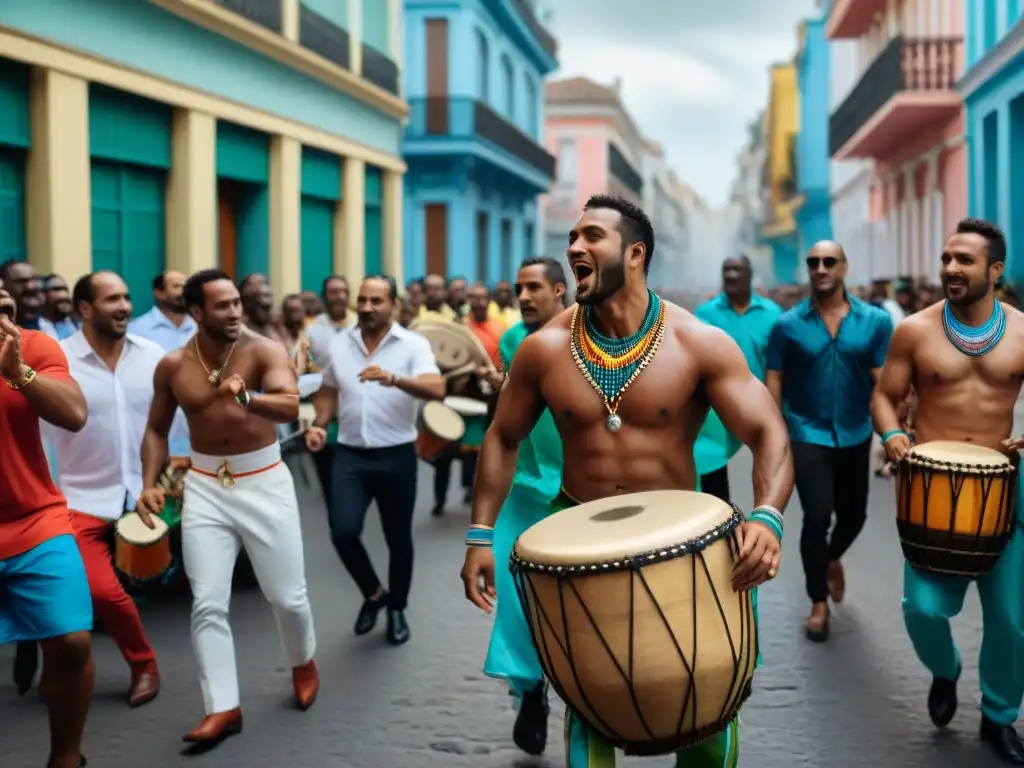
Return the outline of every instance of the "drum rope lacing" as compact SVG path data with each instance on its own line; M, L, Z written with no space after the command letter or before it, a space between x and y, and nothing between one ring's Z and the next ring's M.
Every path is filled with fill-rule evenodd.
M726 538L733 557L738 556L739 546L735 536L729 536L743 520L742 512L732 504L733 514L727 521L702 536L678 546L587 566L540 566L511 555L510 566L520 601L529 617L531 603L548 627L554 630L555 624L537 597L536 588L526 574L532 572L555 576L558 584L559 607L562 615L561 629L565 644L553 633L553 640L568 663L576 687L586 707L601 726L595 728L591 718L577 710L555 674L546 633L538 633L532 622L528 622L534 642L551 683L559 695L590 728L603 733L630 755L661 755L691 746L715 736L726 727L752 692L750 681L758 654L758 637L753 621L752 597L749 591L741 594L740 628L735 639L731 630L720 598L712 585L711 590L719 616L722 620L734 665L731 681L716 722L697 729L698 695L694 673L697 662L698 635L697 622L693 622L693 659L688 660L666 616L642 572L644 567L690 554L694 556L692 569L692 591L696 594L698 559L709 582L711 574L702 554L710 544ZM644 716L632 680L635 634L634 618L635 580L640 582L668 632L689 680L674 738L658 740ZM644 742L630 741L619 735L600 715L585 691L574 659L565 601L566 585L571 592L612 663L625 683L638 720L651 739ZM630 585L628 671L622 665L600 630L595 619L570 577L625 570L631 571ZM693 724L685 736L683 731L688 711ZM739 666L745 648L747 667ZM741 675L747 682L737 687ZM527 596L527 584L532 595L532 602Z

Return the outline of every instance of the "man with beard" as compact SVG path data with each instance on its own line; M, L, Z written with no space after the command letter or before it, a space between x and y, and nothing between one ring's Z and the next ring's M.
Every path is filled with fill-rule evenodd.
M4 283L9 294L17 306L17 322L20 327L30 330L41 331L55 340L59 340L58 334L52 323L43 316L43 286L33 267L28 262L16 261L7 261L0 265L0 282Z
M466 316L469 310L468 299L468 281L463 276L457 276L448 281L446 294L448 307L453 311L455 318L462 318Z
M520 444L531 434L545 408L549 409L561 438L565 457L559 494L550 505L554 513L582 503L629 493L663 490L695 490L698 478L693 456L693 444L711 406L718 412L726 426L752 448L754 455L754 493L758 506L740 530L742 542L733 575L733 588L747 591L776 575L781 555L782 513L792 490L792 466L785 425L766 388L750 372L740 349L723 333L650 292L646 282L654 247L654 232L647 215L630 201L604 195L591 197L569 235L568 259L577 279L577 304L522 341L501 393L492 425L485 437L480 458L474 508L462 575L467 599L490 614L494 597L495 559L491 547L494 526L513 481ZM569 768L593 768L614 765L614 749L573 714L567 713L566 741ZM717 736L679 754L680 765L735 767L738 763L738 728L735 720Z
M448 289L444 276L436 275L429 275L424 279L423 296L423 301L419 309L419 319L437 322L449 322L460 318L448 303Z
M125 509L133 508L142 489L141 444L153 395L153 375L164 353L159 344L127 332L132 309L126 284L116 273L102 271L82 277L76 284L72 298L84 324L80 332L60 343L69 361L70 372L84 393L90 416L84 428L77 432L46 426L43 432L55 447L59 487L70 507L77 544L84 561L96 614L129 666L132 680L127 702L132 708L144 705L157 697L160 686L155 654L147 638L134 601L126 593L112 566L111 551L114 524Z
M40 691L49 712L51 747L47 768L73 768L86 765L79 748L93 692L94 672L91 641L92 605L84 565L75 540L67 503L52 481L40 436L40 421L74 432L84 428L89 413L81 390L69 373L67 360L58 343L41 332L16 327L17 305L0 280L0 429L0 591L5 596L0 607L0 644L40 642L44 663Z
M249 331L282 344L286 344L284 337L274 318L274 300L272 287L265 283L250 283L249 287L242 294L242 301L244 316L243 321L245 326Z
M357 301L360 324L337 335L328 353L329 364L323 368L324 385L314 398L317 419L307 432L307 446L314 452L321 450L327 441L327 425L336 417L339 424L329 508L329 522L334 548L365 598L354 627L356 635L366 635L375 627L380 610L387 609L387 641L395 646L409 641L410 631L404 615L412 579L413 554L412 521L416 498L418 461L415 446L420 405L423 400L442 400L446 389L429 342L421 335L401 327L393 320L398 288L390 276L370 276L362 282ZM383 586L360 539L368 507L376 501L389 553L388 589Z
M58 337L62 341L77 332L79 325L66 281L61 276L54 274L42 278L44 302L42 312L43 316L53 325Z
M163 357L154 375L154 396L142 448L143 491L138 510L143 522L152 527L151 516L163 512L166 491L156 482L168 456L167 435L179 404L189 420L191 439L191 465L185 479L181 525L184 566L192 589L192 639L199 667L206 717L183 740L206 749L241 731L242 722L234 647L229 621L232 576L240 550L244 547L262 590L274 613L292 671L293 690L299 708L311 707L320 688L314 655L315 638L304 570L304 556L299 514L293 479L282 459L275 426L298 420L299 400L294 369L283 345L242 329L241 297L226 273L212 269L198 272L186 281L183 297L198 329L190 344Z
M722 266L722 293L700 306L695 313L697 318L726 332L739 346L743 352L751 371L759 380L764 381L766 376L766 357L769 337L775 322L781 314L781 309L772 301L752 292L752 269L749 259L745 256L726 258ZM700 489L729 503L730 491L727 463L739 449L741 443L724 428L716 413L711 410L695 446L695 458L700 473Z
M539 659L507 563L515 541L531 526L549 514L551 502L558 494L563 462L561 441L551 413L546 408L534 428L520 446L512 487L495 524L494 539L495 562L500 565L495 576L495 589L499 603L484 669L486 675L507 681L520 706L513 730L513 742L528 755L541 755L546 747L549 708L546 686ZM518 273L516 288L523 319L502 336L500 344L502 371L508 371L521 343L564 310L567 285L562 265L553 258L532 258L523 262ZM504 385L505 373L481 369L477 375L486 376L496 392Z
M873 415L891 462L902 461L912 444L900 427L896 410L912 385L917 394L916 439L920 443L941 440L966 442L1014 455L1024 446L1024 438L1010 439L1024 368L1024 315L994 299L995 286L1004 269L1006 246L1002 232L986 220L964 219L946 243L942 255L942 281L946 300L907 317L895 330L872 402ZM980 661L982 719L979 733L1007 763L1024 765L1024 748L1013 727L1024 692L1024 635L1024 531L1018 524L992 572L975 580L983 609L983 636ZM925 573L905 564L903 606L905 622L918 657L933 675L927 706L934 724L942 728L952 720L957 708L957 682L963 667L950 630L950 619L960 612L970 580ZM1016 508L1018 519L1024 514L1021 493L1024 486L1018 479Z
M512 285L509 281L501 280L494 287L494 300L491 306L490 316L504 324L506 328L511 328L522 320L521 311L515 307L515 296Z
M804 515L800 544L807 590L813 606L804 630L809 641L826 642L829 632L829 598L838 603L845 598L845 574L840 560L858 536L866 520L872 434L870 404L872 391L883 363L893 326L887 313L849 294L844 286L848 263L843 249L836 242L822 241L812 246L806 259L811 281L811 296L781 316L772 330L767 353L767 385L782 410L789 429L797 489Z

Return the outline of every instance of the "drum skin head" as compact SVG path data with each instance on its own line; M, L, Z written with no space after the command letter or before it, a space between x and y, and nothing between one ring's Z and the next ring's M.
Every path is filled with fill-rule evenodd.
M444 399L443 404L463 416L485 416L487 413L487 404L483 401L465 397L453 396L449 396Z
M422 414L423 422L432 433L445 440L454 442L462 438L466 430L464 421L458 413L441 402L431 401L424 405Z
M910 456L918 456L928 459L961 465L974 465L998 467L1011 465L1009 458L1004 454L987 447L964 442L952 441L930 441L913 447L910 452Z
M554 514L535 524L520 536L515 545L515 554L524 561L538 565L554 565L569 566L608 562L679 545L699 537L728 521L735 512L730 505L713 496L698 492L673 490L625 494L579 505Z
M117 534L128 543L143 546L159 541L168 531L168 526L161 518L150 515L155 525L155 529L151 529L146 526L137 512L127 512L116 523Z
M410 329L426 337L432 348L439 368L443 371L453 370L473 362L486 366L489 362L486 351L469 329L458 323L443 323L427 321L411 324Z

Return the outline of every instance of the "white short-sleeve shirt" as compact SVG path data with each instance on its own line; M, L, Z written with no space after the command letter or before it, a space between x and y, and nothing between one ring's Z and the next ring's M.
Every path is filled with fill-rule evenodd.
M396 387L386 387L376 382L359 382L359 373L371 364L400 377L414 378L426 374L440 374L432 348L426 338L393 323L373 354L369 355L359 327L345 329L336 335L330 346L328 367L324 369L324 386L338 389L338 444L361 448L381 448L413 443L418 437L417 422L421 401Z

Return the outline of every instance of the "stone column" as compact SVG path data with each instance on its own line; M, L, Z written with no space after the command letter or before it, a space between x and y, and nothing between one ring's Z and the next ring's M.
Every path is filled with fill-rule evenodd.
M278 302L286 295L299 292L301 288L300 186L301 144L294 138L282 136L272 136L270 147L270 177L269 181L270 209L269 278Z
M185 109L176 109L173 116L172 133L172 167L168 179L166 203L166 235L167 247L166 266L189 275L199 270L216 267L218 263L217 241L218 213L216 167L216 122L213 116Z

